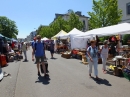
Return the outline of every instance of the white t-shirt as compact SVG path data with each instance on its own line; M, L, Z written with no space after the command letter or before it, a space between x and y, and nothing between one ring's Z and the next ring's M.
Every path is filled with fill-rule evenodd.
M26 51L27 49L26 48L26 44L24 42L22 46L22 51Z
M101 51L101 55L109 56L108 55L108 49L109 51L108 47L106 48L103 46L102 45L100 49L103 49Z

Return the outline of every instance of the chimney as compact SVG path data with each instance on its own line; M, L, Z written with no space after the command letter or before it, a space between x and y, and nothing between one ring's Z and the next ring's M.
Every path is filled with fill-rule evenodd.
M81 16L82 15L81 11L77 11L77 12L74 13L78 15Z

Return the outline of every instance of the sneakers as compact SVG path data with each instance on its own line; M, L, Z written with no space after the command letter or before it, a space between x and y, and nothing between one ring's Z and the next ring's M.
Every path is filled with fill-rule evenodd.
M50 76L49 75L49 74L45 74L44 77ZM41 76L40 72L38 72L38 76Z
M43 76L46 77L50 75L46 74Z

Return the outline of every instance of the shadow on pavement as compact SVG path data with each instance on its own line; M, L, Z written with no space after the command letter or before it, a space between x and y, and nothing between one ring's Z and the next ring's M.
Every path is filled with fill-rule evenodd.
M25 62L30 62L28 60L26 61L22 61Z
M101 85L99 84L103 84L107 86L112 86L109 82L109 81L105 79L101 79L101 77L98 81L97 79L93 77L92 79L98 84Z
M41 83L45 85L47 85L51 82L48 82L51 80L48 75L47 77L40 76L38 77L38 81L35 81L35 83Z
M58 58L49 58L52 59L56 60Z

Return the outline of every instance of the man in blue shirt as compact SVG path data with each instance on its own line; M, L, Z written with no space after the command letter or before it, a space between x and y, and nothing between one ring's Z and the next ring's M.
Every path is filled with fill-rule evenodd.
M38 41L34 44L33 48L32 57L32 61L34 61L34 55L35 55L37 66L38 72L38 76L40 76L40 72L39 67L40 61L41 61L44 72L44 76L47 76L44 62L45 54L45 50L43 42L41 40L41 36L39 35L37 35L37 39Z

